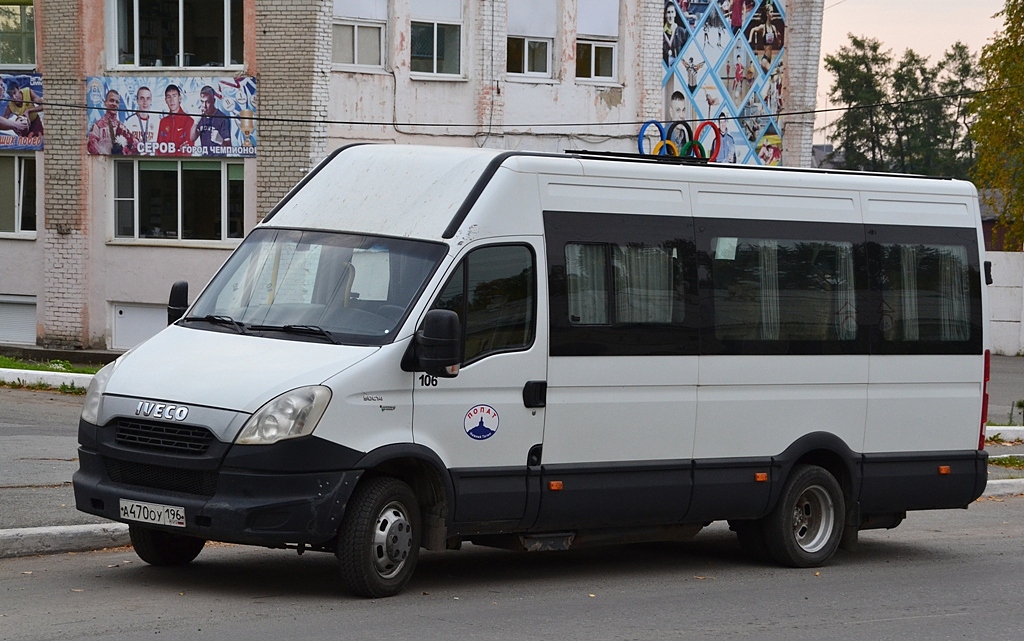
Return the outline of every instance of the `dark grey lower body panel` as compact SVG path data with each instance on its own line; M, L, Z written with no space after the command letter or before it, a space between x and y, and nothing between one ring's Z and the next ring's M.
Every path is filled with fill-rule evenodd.
M771 510L793 466L800 462L820 462L822 457L809 454L809 459L789 451L781 457L668 461L619 462L610 464L551 465L451 470L456 500L453 533L550 532L611 528L656 526L763 517ZM858 505L861 513L868 516L919 510L966 507L984 491L987 474L987 453L971 450L947 452L917 452L877 455L846 454L832 458L844 469L833 471L847 495L848 505Z

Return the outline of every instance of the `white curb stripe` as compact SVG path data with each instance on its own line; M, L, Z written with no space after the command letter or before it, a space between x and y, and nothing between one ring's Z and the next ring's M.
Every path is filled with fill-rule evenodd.
M19 381L26 385L33 385L41 383L57 388L63 385L73 385L80 388L87 388L94 376L90 374L51 372L0 368L0 382L14 383Z
M130 543L127 525L119 523L41 527L0 530L0 558L62 553L91 551L104 548L125 546Z

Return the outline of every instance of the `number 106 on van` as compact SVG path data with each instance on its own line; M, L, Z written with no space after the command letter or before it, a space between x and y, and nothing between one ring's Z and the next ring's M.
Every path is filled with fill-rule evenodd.
M179 527L186 527L185 512L183 507L146 503L120 499L120 515L123 519L168 526Z

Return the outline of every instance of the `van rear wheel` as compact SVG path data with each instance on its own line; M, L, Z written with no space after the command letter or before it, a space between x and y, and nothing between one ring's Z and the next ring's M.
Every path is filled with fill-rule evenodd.
M353 594L369 597L383 597L395 595L405 586L412 574L418 559L421 536L419 507L414 493L408 485L398 479L387 477L375 477L360 483L349 502L340 528L336 553L343 585Z
M129 525L129 534L132 545L136 553L142 560L151 565L169 567L186 565L197 557L205 545L205 540L189 536L176 534L138 525Z
M780 564L792 567L813 567L821 565L831 558L839 544L844 528L846 508L842 491L836 479L824 468L811 465L802 465L795 468L786 483L779 501L762 523L765 545L772 558Z

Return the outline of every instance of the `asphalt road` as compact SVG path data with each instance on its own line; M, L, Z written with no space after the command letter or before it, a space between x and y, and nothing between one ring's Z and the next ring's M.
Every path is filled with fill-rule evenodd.
M561 640L634 639L879 640L1021 639L1021 595L1024 590L1024 498L980 501L967 510L914 513L898 529L862 532L858 551L840 553L829 566L818 569L783 569L746 560L729 530L716 524L689 543L621 546L555 553L517 553L469 547L460 551L425 554L407 590L392 599L366 600L345 596L337 586L333 556L226 546L210 547L186 568L164 569L144 565L128 548L80 554L0 560L0 639L27 641L48 639L161 640L364 639L556 639Z

